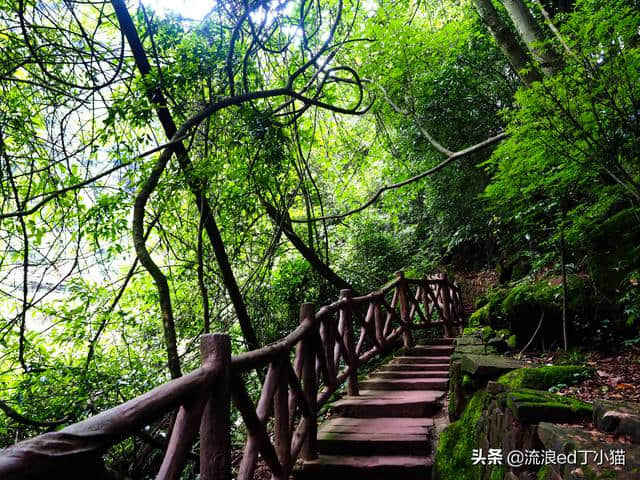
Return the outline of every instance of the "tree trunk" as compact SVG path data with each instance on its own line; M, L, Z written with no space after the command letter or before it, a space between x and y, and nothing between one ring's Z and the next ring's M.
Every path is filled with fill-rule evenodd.
M241 293L232 270L222 238L208 201L196 178L191 174L192 164L183 143L178 142L171 146L173 150L200 212L204 227L214 251L223 279L224 283L234 307L244 337L249 349L256 349L260 347ZM144 78L152 71L149 62L130 15L123 0L112 0L112 4L118 18L122 31L126 37L133 54L136 65ZM152 103L156 105L156 112L168 139L171 140L177 130L176 126L167 107L167 102L160 89L149 89L147 93Z
M472 0L483 22L515 71L525 85L530 86L533 82L541 80L540 74L531 63L528 55L518 42L516 38L500 18L498 14L490 0Z
M540 63L543 72L549 77L554 74L561 62L559 56L552 50L550 46L543 44L546 39L542 31L527 6L520 0L501 0L515 26L518 33L526 45L535 60Z
M568 351L567 313L567 287L566 266L565 249L566 249L564 233L564 226L561 226L560 235L560 259L561 265L562 287L562 322L563 334L564 350ZM564 210L563 212L563 222L564 220Z

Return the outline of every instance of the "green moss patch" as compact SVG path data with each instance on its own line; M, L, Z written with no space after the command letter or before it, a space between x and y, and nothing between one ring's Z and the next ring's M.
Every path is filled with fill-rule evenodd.
M470 327L477 327L481 325L486 325L489 321L490 318L489 313L489 306L488 304L476 310L469 318L468 323Z
M543 421L566 423L576 423L591 418L593 412L593 408L590 404L552 393L525 388L510 390L503 394L503 400L508 408L512 411L515 417L523 423L533 424Z
M479 342L482 343L482 339L478 336L482 333L482 327L465 327L462 331L462 337L456 339L456 345L465 345L470 343L474 344Z
M435 465L437 476L440 480L477 480L481 478L482 472L479 466L472 466L472 452L474 448L478 448L477 437L478 422L484 415L485 392L482 390L475 393L471 399L461 418L444 429L439 436L435 459Z
M529 388L537 390L545 390L561 384L572 385L589 378L593 378L594 370L588 367L574 365L572 366L546 366L535 368L521 368L507 373L498 378L497 382L512 388Z

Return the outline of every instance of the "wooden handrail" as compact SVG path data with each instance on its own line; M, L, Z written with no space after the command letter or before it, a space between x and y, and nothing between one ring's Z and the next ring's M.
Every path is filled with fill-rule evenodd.
M16 444L0 451L0 476L3 480L72 478L74 469L88 477L109 478L100 457L107 449L155 421L177 410L169 443L157 478L163 480L179 479L199 432L200 446L200 475L202 480L229 480L231 476L229 411L232 403L241 414L248 436L238 475L239 479L250 480L260 454L276 480L286 480L298 457L312 460L317 454L317 412L346 381L348 395L358 395L357 371L361 366L393 346L401 337L405 348L413 344L412 331L442 325L445 336L450 336L463 322L460 289L441 274L436 278L411 279L396 271L396 278L379 290L354 298L349 290L341 290L340 299L315 311L312 304L302 304L299 326L283 338L260 349L231 357L229 336L225 334L206 334L201 339L202 366L185 376L171 381L127 402L56 432L51 432ZM258 403L255 407L244 384L243 373L266 368L267 372Z

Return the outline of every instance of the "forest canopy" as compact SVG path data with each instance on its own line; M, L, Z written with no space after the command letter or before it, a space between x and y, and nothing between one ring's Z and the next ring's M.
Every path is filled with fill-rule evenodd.
M438 269L454 277L489 269L498 273L502 291L494 294L526 296L537 323L536 294L546 295L565 324L564 349L586 331L599 329L598 341L637 340L640 317L640 8L636 0L302 0L210 1L197 19L187 11L166 11L153 2L0 0L0 410L0 440L3 446L45 431L53 425L79 421L197 367L199 336L208 332L229 332L234 352L256 349L295 329L300 303L326 304L345 288L363 292L379 287L400 269L421 277ZM130 465L131 445L113 463ZM508 308L494 315L495 322L509 316Z

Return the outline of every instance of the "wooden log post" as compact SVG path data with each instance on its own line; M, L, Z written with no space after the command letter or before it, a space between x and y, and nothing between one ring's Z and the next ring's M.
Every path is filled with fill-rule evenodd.
M286 480L289 476L289 472L291 460L291 429L289 417L289 407L288 403L289 397L289 379L290 365L287 356L283 356L278 362L277 371L277 388L274 400L274 412L275 448L282 470L280 475L272 475L272 480Z
M203 334L201 341L201 357L203 365L210 364L219 365L221 369L214 382L205 405L200 427L200 480L231 480L231 472L230 377L231 353L231 347L229 334Z
M326 368L328 376L325 380L326 386L336 386L337 374L336 365L334 361L334 352L336 344L335 338L337 326L332 315L328 313L320 324L321 330L322 349L326 362Z
M421 296L420 301L422 302L424 314L429 325L432 321L432 310L430 307L428 292L429 292L431 287L428 283L426 274L422 279L422 283Z
M445 337L452 337L453 315L451 288L448 282L448 278L445 272L441 277L444 282L441 287L442 291L443 306L444 320L444 333Z
M357 376L358 364L359 362L355 344L353 329L351 306L352 291L349 289L342 289L340 292L340 297L345 300L345 304L340 309L340 321L343 326L343 334L344 342L348 351L349 358L345 359L351 369L348 377L347 390L348 395L353 396L359 395L359 390Z
M398 279L398 282L396 288L398 293L398 297L400 309L400 317L405 328L403 335L403 344L405 348L413 347L413 340L410 326L411 320L409 317L409 302L406 282L403 271L398 271L394 273Z
M374 327L375 337L377 342L380 347L384 347L384 335L383 331L384 327L381 308L380 304L376 301L374 307Z
M316 352L314 348L313 335L316 327L313 328L304 337L301 341L302 345L301 351L303 358L302 374L303 386L303 390L311 413L310 420L310 424L302 446L301 454L301 458L305 460L312 460L318 458L317 437L317 395L318 389L316 367ZM300 315L300 323L302 323L307 319L314 317L314 305L310 303L301 304Z

